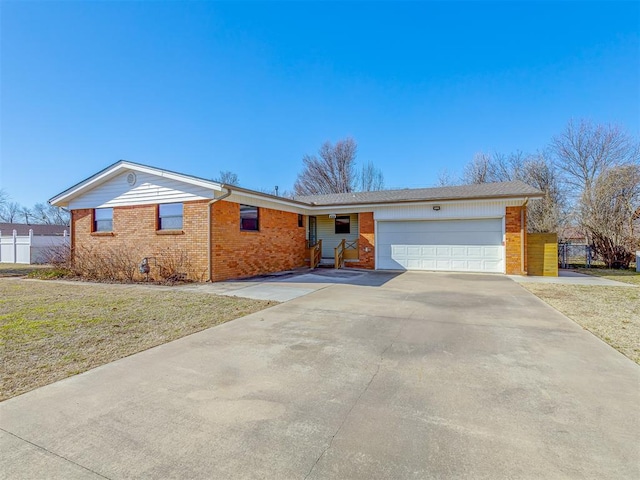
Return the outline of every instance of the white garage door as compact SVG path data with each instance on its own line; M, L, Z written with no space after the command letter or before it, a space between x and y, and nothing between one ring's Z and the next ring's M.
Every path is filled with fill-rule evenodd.
M377 243L378 254L377 269L430 270L476 272L504 272L504 248L502 244L502 219L480 219L474 220L429 221L392 221L378 222Z

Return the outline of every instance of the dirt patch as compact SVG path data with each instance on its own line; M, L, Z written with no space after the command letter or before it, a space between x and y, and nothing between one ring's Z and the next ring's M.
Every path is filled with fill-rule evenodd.
M636 288L593 286L527 283L522 286L609 344L640 365L640 288ZM621 281L626 277L619 276L610 279Z
M2 277L0 281L0 338L3 354L3 371L0 399L5 399L132 354L260 310L276 304L276 302L219 296L213 294L118 285L73 285Z

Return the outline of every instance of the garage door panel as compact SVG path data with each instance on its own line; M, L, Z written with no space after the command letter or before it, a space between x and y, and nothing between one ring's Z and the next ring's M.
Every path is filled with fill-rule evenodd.
M502 271L502 261L492 261L488 260L483 262L484 266L483 270L488 271Z
M379 222L377 243L378 255L378 269L432 270L457 271L504 272L504 248L502 244L502 219L483 219L479 220L434 221Z
M468 260L468 262L466 266L469 270L474 271L482 271L486 270L486 263L480 260Z
M486 247L478 246L469 246L467 250L467 254L472 257L481 257Z
M451 264L451 270L457 271L460 270L466 270L471 263L470 261L468 264L466 260L452 260L450 264Z
M484 257L497 258L501 257L502 253L502 247L500 246L485 246L482 250L482 254L480 254Z

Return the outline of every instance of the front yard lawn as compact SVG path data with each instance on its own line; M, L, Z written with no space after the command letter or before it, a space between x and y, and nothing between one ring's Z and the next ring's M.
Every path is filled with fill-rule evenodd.
M33 272L42 271L47 270L52 268L48 265L32 265L26 264L4 263L0 263L0 278L4 277L8 277L25 276Z
M560 285L537 283L527 283L522 286L609 344L640 365L640 288L625 287L569 285ZM598 275L618 281L640 285L640 275L631 272L633 275L608 275L606 270L599 270ZM581 269L579 273L587 273Z
M585 269L574 269L575 272L600 277L625 283L628 283L640 286L640 273L630 270L595 268Z
M115 360L274 305L274 302L219 296L206 293L161 289L130 285L113 285L71 284L11 278L0 278L0 340L2 344L3 368L0 401Z

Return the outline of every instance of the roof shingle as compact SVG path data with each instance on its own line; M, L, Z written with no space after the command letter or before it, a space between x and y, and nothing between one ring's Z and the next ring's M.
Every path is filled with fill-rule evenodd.
M543 195L541 191L521 181L502 182L428 188L389 190L366 192L357 192L307 196L294 196L295 200L319 206L323 205L327 206L349 204L386 203L428 201L437 201L467 199L522 197L539 197Z
M16 230L18 235L23 236L29 235L29 229L33 230L33 234L39 236L62 236L65 230L69 233L69 226L38 224L29 224L7 223L0 223L0 230L3 236L11 236L13 231Z

